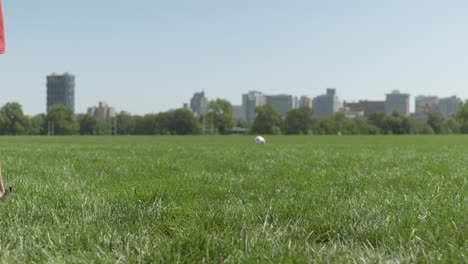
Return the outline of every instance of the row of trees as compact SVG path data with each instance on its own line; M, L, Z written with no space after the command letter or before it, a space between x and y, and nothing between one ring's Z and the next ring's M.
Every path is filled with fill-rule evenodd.
M78 132L79 128L79 124L75 119L71 109L62 105L55 105L49 108L48 114L41 114L31 117L24 115L20 104L16 103L6 103L0 110L0 134L7 135L43 135L48 133L48 128L49 124L54 124L54 130L59 134L74 134Z
M20 103L6 103L0 110L0 135L45 135L52 131L56 135L71 135L75 134L88 135L107 135L111 130L121 135L151 135L155 134L172 135L200 134L204 133L228 134L234 126L247 128L251 133L264 134L431 134L468 133L468 101L460 107L458 113L446 121L438 112L427 113L428 119L427 123L420 122L412 117L395 112L390 115L383 113L374 113L367 117L358 117L354 119L347 119L343 113L337 113L332 117L326 117L312 118L313 109L306 107L289 110L283 120L277 109L269 104L257 107L256 111L257 115L253 124L248 124L234 119L232 105L226 100L218 99L209 103L207 112L204 116L196 117L190 110L180 109L142 116L121 114L111 121L99 121L94 116L85 115L76 121L72 110L62 105L55 105L50 107L47 114L41 114L31 117L24 115Z
M431 112L427 114L428 121L425 123L421 122L410 116L404 115L396 111L389 115L384 113L374 113L367 117L360 116L353 119L349 119L342 113L337 113L332 117L326 117L312 118L313 108L302 107L288 111L283 121L277 109L271 105L264 105L257 108L257 115L251 130L253 133L266 134L441 134L468 133L468 100L465 104L461 105L458 113L446 121L439 112Z
M73 135L77 134L86 135L107 135L112 132L123 135L137 134L138 135L152 134L173 135L200 134L205 130L214 133L227 134L235 125L232 106L228 101L219 99L209 102L208 111L205 116L199 117L194 116L191 111L184 109L173 110L156 114L148 114L144 116L122 114L111 120L103 121L99 121L93 116L85 115L76 120L71 109L62 105L55 105L50 107L47 114L41 114L31 117L24 115L21 105L17 103L6 103L0 110L0 135L48 135L51 131L55 135Z

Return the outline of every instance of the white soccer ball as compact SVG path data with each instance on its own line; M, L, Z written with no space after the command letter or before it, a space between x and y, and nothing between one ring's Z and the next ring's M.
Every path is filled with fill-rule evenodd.
M257 136L255 139L255 144L265 144L266 142L264 138L260 136Z

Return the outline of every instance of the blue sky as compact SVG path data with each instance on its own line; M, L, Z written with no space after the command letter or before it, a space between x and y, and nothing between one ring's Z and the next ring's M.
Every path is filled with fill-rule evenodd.
M177 108L189 100L194 92L204 90L210 99L225 98L236 104L241 104L241 94L251 90L260 90L267 94L283 93L314 96L324 93L326 87L335 87L339 96L348 101L363 99L382 100L389 91L396 89L412 94L412 105L415 95L422 94L444 96L458 95L465 100L468 96L468 1L404 0L383 1L379 0L291 0L285 1L267 0L173 0L169 1L147 0L87 0L75 1L53 0L2 0L7 34L7 54L0 56L0 105L12 100L21 103L25 112L30 115L45 112L46 98L45 76L53 72L70 72L76 75L75 112L85 112L87 107L105 101L119 110L126 110L134 114L157 112Z

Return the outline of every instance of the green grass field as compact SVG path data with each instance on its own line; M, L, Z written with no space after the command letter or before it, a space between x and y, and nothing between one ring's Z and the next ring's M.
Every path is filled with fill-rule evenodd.
M468 136L266 136L267 145L253 145L253 136L177 137L0 137L0 150L5 184L15 188L7 200L0 201L0 263L202 263L425 263L468 263Z

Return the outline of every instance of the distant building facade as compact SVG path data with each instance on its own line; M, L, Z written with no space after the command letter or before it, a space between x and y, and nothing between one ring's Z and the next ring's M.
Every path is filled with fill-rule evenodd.
M273 105L278 111L282 118L286 117L287 110L288 111L294 108L294 99L292 95L267 95L266 98L266 103L269 104Z
M207 112L208 106L208 101L206 97L205 96L204 92L200 92L194 94L190 101L190 108L195 115L201 116L205 113Z
M117 116L115 109L112 107L103 102L99 102L99 103L98 107L95 106L88 108L87 114L91 116L93 116L98 120L108 120Z
M74 103L75 97L74 99L75 89L75 76L71 74L67 73L63 74L58 74L54 73L47 76L47 111L50 106L61 104L72 109L73 113L75 110Z
M419 121L423 122L427 122L428 118L428 113L438 111L439 102L439 98L436 96L428 96L420 95L415 97L415 112L413 116L413 117Z
M266 104L266 96L262 93L258 91L250 91L246 94L242 94L242 106L245 116L245 121L252 123L254 122L256 115L256 107Z
M385 113L385 101L375 101L361 100L357 102L346 102L344 103L344 107L350 109L350 111L355 112L362 112L364 116L368 117L370 114L380 112Z
M461 103L462 105L462 100L459 98L455 96L450 96L452 97L443 98L439 99L438 111L440 112L445 119L448 119L457 113Z
M415 97L415 112L416 114L421 113L426 113L433 112L438 110L439 98L436 96L428 96L420 95Z
M341 101L339 99L336 95L336 89L328 88L326 93L325 95L321 95L314 98L312 103L314 111L313 117L317 117L328 116L333 116L335 112L339 112L342 107Z
M311 108L312 108L313 104L313 102L312 98L311 98L307 96L302 96L298 99L296 107L298 108L301 107L305 106Z
M358 117L364 116L364 111L356 109L351 109L351 108L347 106L343 106L343 109L342 107L341 111L345 116L346 118L350 119L354 119Z
M397 111L404 115L408 115L410 112L410 108L409 101L410 95L408 94L403 94L398 91L399 90L395 90L391 93L386 95L385 107L385 111L387 114L391 114L395 111Z
M233 105L233 115L236 120L246 121L245 118L246 118L244 110L245 109L241 106L237 105Z

